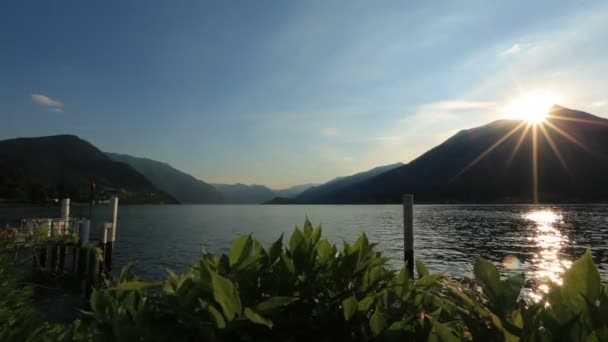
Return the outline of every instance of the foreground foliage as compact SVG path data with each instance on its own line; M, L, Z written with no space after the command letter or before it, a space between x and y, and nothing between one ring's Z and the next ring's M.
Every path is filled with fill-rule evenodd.
M321 237L321 227L314 228L307 220L303 229L296 229L284 245L283 236L266 249L250 235L236 238L228 255L204 254L197 264L182 274L169 273L166 279L160 282L147 282L137 279L128 268L123 271L119 279L102 290L94 291L90 300L90 310L68 327L47 329L52 339L106 341L180 341L184 340L239 341L377 340L480 341L608 341L608 288L603 285L589 251L576 261L564 276L563 287L551 286L548 295L539 303L527 303L521 297L524 281L523 274L501 279L498 269L489 261L480 258L474 265L475 281L465 285L441 274L431 274L421 262L416 262L418 278L413 280L405 269L395 272L385 267L387 261L364 234L353 244L345 243L341 250ZM17 312L12 305L1 302L1 314Z

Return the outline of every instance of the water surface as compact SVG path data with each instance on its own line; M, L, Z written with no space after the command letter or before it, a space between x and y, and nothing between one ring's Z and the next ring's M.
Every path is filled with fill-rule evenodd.
M399 268L403 266L403 238L402 207L397 205L168 205L164 206L121 206L119 210L118 239L114 256L115 270L129 262L135 262L139 273L152 278L161 277L167 267L179 271L195 263L202 250L226 252L234 238L241 234L253 233L257 239L267 245L284 233L288 235L296 224L302 225L306 216L315 224L322 224L324 235L335 244L355 240L360 233L365 232L371 241L378 243L378 248L390 258L390 267ZM604 279L608 279L608 206L531 206L495 205L429 206L415 206L415 256L423 259L431 271L444 272L457 277L471 275L473 262L480 255L500 264L505 271L518 272L523 271L542 288L549 279L560 282L560 275L573 259L590 247ZM0 208L0 225L20 217L54 217L59 215L59 208ZM110 207L98 207L93 212L96 227L110 215ZM72 216L88 216L88 209L76 207L72 209Z

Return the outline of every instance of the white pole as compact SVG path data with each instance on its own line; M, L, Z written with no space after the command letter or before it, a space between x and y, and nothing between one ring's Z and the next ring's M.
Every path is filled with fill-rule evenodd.
M109 238L109 241L112 242L116 241L117 225L118 205L118 197L113 197L111 198L112 212L112 232Z
M90 233L90 220L80 220L78 232L79 238L81 243L85 243L89 241Z
M65 198L61 200L61 218L65 220L66 220L69 218L70 212L70 200L69 198Z
M413 231L414 220L413 219L413 195L409 194L403 196L403 209L404 231L404 258L409 275L413 278L414 272L414 246L413 242L414 238Z

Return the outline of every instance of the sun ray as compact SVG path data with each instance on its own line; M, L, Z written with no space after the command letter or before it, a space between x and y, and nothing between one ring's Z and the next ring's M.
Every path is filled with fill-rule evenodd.
M533 125L532 136L533 143L532 150L532 165L533 187L533 203L536 204L538 203L538 146L537 129L537 125Z
M482 153L466 166L451 179L450 183L452 182L467 171L481 160L496 148L502 144L502 143L519 130L519 129L527 122L523 121L514 128L506 134L500 139Z
M559 134L584 150L589 153L595 156L603 157L602 155L592 150L577 139L575 137L556 126L552 123L548 121L544 122Z
M544 126L545 125L539 125L539 127L541 131L546 139L550 147L560 162L562 166L569 176L570 178L574 178L572 173L561 153L558 149L554 141Z
M529 130L532 125L528 123L519 138L517 143L512 152L507 162L506 166L509 167L518 152L522 145Z
M564 116L549 114L548 119L554 119L558 120L567 121L577 122L590 124L602 126L608 126L608 123L602 121L596 120L592 120L576 118L564 117Z

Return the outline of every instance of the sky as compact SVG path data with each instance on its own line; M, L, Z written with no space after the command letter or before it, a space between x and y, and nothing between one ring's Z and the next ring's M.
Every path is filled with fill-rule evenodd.
M7 0L0 3L0 139L74 133L103 150L164 161L209 183L255 183L277 188L306 183L317 183L387 164L411 161L460 130L479 126L505 117L505 108L519 97L532 92L552 92L562 105L608 118L608 1L248 1L49 1Z

